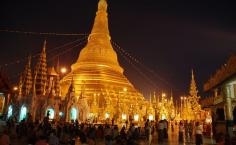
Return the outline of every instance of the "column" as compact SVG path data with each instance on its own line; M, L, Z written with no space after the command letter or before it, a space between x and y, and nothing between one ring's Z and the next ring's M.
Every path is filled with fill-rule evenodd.
M231 85L227 85L226 88L225 97L224 95L225 99L225 105L226 121L226 130L229 134L231 138L233 135L233 116L232 105L231 90Z
M230 87L230 96L231 98L235 98L234 85L235 84L232 84L228 87Z

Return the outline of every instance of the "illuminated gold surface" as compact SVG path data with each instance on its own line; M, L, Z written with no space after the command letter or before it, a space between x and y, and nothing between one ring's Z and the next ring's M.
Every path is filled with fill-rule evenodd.
M110 41L110 36L108 27L107 8L107 2L104 0L100 0L98 5L98 9L93 27L90 35L89 36L87 45L81 50L78 60L72 65L72 71L61 80L62 94L63 97L66 94L72 78L74 79L75 91L76 96L82 96L87 98L89 106L93 106L94 100L94 94L100 94L96 99L97 104L100 109L99 113L100 112L104 113L108 110L103 108L118 107L123 108L126 113L132 103L136 103L143 102L144 98L134 87L124 75L122 67L119 64L116 53L113 48ZM110 112L112 118L115 112ZM135 102L132 100L136 100Z

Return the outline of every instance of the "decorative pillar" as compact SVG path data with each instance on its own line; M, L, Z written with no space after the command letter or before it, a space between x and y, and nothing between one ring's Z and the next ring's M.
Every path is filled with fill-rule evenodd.
M231 138L233 135L233 118L232 105L231 90L231 85L227 85L226 87L225 98L225 105L226 121L226 130L229 134Z
M230 90L230 96L231 98L235 98L234 85L235 84L232 84L229 86Z

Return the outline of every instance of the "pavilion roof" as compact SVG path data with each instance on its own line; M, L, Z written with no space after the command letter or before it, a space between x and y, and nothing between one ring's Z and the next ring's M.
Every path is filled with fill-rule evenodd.
M211 76L209 80L204 84L204 91L208 91L217 86L221 84L233 76L236 75L236 54L234 54L230 56L226 64L222 65L221 68L218 69L213 76Z

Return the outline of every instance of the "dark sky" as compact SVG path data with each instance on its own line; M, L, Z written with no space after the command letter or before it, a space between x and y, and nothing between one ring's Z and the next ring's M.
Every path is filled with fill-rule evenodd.
M221 65L225 63L230 54L236 51L236 10L233 3L225 1L218 2L213 0L211 1L202 0L194 1L178 1L164 0L160 1L154 0L109 0L109 19L110 31L113 41L117 43L130 54L139 60L143 65L133 63L139 70L135 69L119 54L119 60L121 64L125 69L125 73L137 88L146 95L150 92L163 90L168 91L172 90L175 95L180 95L188 93L191 71L192 67L195 72L199 90L202 94L202 87L211 74L215 72ZM0 6L0 29L19 30L23 31L46 32L69 33L90 33L97 7L97 0L79 0L75 1L20 1L16 2L12 1L1 1ZM23 58L29 54L33 55L41 51L44 39L48 41L48 50L83 37L81 36L66 36L44 35L29 35L13 33L0 32L0 45L1 49L0 58L0 65L13 62L19 59ZM80 46L60 56L61 65L69 65L77 59L80 50L83 46ZM22 61L18 64L13 64L3 68L9 75L12 82L16 81L16 75L22 71L25 61ZM55 62L51 58L55 55L67 49L63 49L48 55L50 66Z

